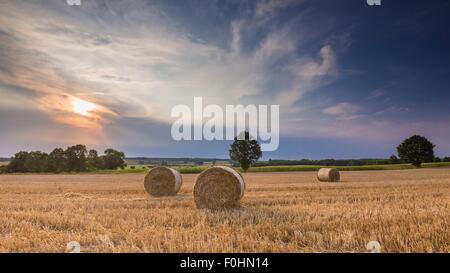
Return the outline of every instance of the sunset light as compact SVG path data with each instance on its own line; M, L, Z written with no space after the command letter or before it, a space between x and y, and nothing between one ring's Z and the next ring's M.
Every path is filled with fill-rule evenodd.
M82 100L78 98L74 98L72 101L73 112L80 115L85 116L89 116L89 113L97 108L96 104L86 101Z

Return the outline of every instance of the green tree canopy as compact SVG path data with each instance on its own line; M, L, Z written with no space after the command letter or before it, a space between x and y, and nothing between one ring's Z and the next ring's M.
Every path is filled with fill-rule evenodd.
M122 168L126 166L125 161L125 155L124 153L110 148L110 149L105 150L105 154L102 158L103 162L103 167L106 169L113 169Z
M247 171L249 167L262 157L262 152L260 146L256 140L251 138L249 132L244 132L245 138L241 140L235 137L234 141L231 145L231 149L229 151L230 156L231 160L238 162L243 170Z
M67 162L70 169L71 170L77 172L83 172L87 170L87 149L85 145L83 145L79 144L74 146L68 147L65 152L65 153L67 157Z
M21 151L21 152L16 153L12 159L9 163L7 167L7 171L12 173L21 172L27 172L25 165L26 159L28 155L28 152Z
M61 148L56 148L49 154L48 161L48 171L56 173L65 172L63 171L68 171L68 162L67 157L65 151Z
M426 137L415 135L403 141L397 148L398 154L400 158L404 161L412 164L417 167L420 167L423 162L433 162L434 158L434 146Z

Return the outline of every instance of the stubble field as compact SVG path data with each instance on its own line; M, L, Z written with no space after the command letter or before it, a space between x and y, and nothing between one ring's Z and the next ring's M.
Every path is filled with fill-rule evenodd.
M143 174L79 175L0 175L0 252L69 252L66 248L68 241L78 241L82 252L366 252L366 243L376 240L380 243L382 252L450 252L450 168L413 170L345 172L341 174L343 181L337 184L318 183L314 172L266 173L250 173L244 175L247 187L240 210L216 212L195 209L192 193L196 174L183 175L184 183L180 192L176 197L160 198L150 198L143 189Z

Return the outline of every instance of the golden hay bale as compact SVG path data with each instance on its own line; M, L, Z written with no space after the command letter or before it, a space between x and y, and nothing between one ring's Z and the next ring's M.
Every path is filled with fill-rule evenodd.
M176 195L180 189L182 184L182 177L179 172L171 168L165 167L156 167L151 169L149 173L145 176L144 183L145 190L151 195L156 197L163 196L167 196Z
M318 172L318 180L324 182L339 182L340 180L340 174L338 170L333 168L321 168Z
M205 208L214 210L221 209L225 209L238 208L240 205L240 201L244 194L245 188L244 180L241 174L230 167L222 166L215 166L217 167L212 167L202 172L197 179L194 188L194 198L197 208L201 209Z

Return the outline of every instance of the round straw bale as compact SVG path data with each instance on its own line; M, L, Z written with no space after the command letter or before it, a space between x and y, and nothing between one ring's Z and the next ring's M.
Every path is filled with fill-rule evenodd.
M318 180L324 182L339 182L340 180L340 174L338 170L333 168L321 168L318 172Z
M241 174L230 167L222 166L215 166L217 167L212 167L202 172L197 179L194 188L194 198L197 208L201 209L205 208L214 210L221 209L225 209L238 208L240 205L240 201L244 194L245 188L244 180Z
M145 190L151 195L156 197L163 196L167 196L176 195L180 189L182 184L182 177L179 172L171 168L165 167L156 167L151 169L149 173L145 176L144 183Z

